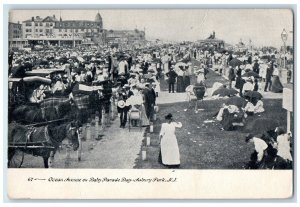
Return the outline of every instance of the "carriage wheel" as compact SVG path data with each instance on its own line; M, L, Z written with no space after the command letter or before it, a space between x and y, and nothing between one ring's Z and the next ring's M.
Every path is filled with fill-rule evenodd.
M24 152L19 149L12 149L14 150L9 150L9 156L8 154L9 158L8 167L11 168L20 168L22 166L24 159Z

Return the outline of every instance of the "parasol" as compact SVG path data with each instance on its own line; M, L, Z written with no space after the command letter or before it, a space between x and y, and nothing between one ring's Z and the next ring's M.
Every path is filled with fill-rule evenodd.
M66 57L62 57L58 59L58 62L64 64L68 63L68 61Z
M83 57L77 57L78 61L83 62L84 62L84 61Z
M248 91L247 92L246 91L244 95L245 99L246 97L250 98L250 102L252 99L258 99L262 98L262 96L259 92L255 91Z
M234 89L224 88L220 88L216 90L215 90L212 95L212 96L217 95L221 96L222 97L229 96L233 96L238 93L238 91Z
M229 65L233 67L234 69L237 65L238 66L242 65L242 62L236 58L232 59L229 63Z
M259 78L260 77L257 73L253 71L250 71L245 73L241 76L244 77L249 77L253 76L255 78Z
M78 53L74 52L69 56L73 57L77 57L78 55Z

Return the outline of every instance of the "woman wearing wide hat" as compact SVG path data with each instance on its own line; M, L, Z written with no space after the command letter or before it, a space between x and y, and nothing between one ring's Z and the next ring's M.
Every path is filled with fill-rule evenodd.
M180 156L178 144L177 139L175 133L175 129L177 128L181 128L183 123L179 122L175 122L174 123L172 114L168 114L165 118L167 122L162 124L162 125L159 137L160 141L160 161L165 165L171 167L179 167L180 163Z
M184 70L183 66L179 66L179 69L175 72L178 74L177 81L177 88L176 92L178 93L182 93L185 92L184 76Z

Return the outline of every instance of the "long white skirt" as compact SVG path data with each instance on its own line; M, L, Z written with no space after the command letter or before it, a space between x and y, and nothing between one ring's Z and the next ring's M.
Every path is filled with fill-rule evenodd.
M165 74L169 72L169 63L167 62L168 63L164 63L163 66L164 72Z
M166 134L162 137L161 142L161 149L162 163L165 165L179 165L180 163L180 156L179 149L176 137L175 135L170 135Z

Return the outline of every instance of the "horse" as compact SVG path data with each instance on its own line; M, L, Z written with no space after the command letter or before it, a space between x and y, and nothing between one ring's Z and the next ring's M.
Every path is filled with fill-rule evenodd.
M43 157L44 165L45 169L51 167L53 162L54 156L57 150L61 144L63 140L67 138L73 147L73 150L76 151L79 147L79 142L77 132L78 126L77 122L72 122L59 125L58 126L53 124L45 126L39 127L28 127L17 123L13 123L9 124L8 139L9 144L17 146L20 145L24 147L18 149L25 153ZM9 164L16 152L16 148L8 148L8 156ZM39 144L40 147L34 148L30 148L30 144Z
M37 123L56 120L56 119L63 118L69 116L72 108L72 100L65 98L49 98L44 100L39 104L32 104L22 105L18 107L13 110L11 115L10 120L25 124Z

